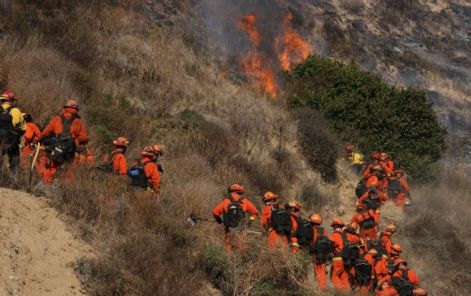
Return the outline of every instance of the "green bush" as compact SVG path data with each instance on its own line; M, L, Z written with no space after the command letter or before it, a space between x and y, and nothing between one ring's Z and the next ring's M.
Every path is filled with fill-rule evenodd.
M438 160L446 147L445 143L446 131L439 123L430 103L427 99L424 90L410 88L406 89L388 85L378 76L364 71L354 65L348 65L329 59L316 56L312 56L304 63L299 65L287 78L290 88L290 107L309 106L322 112L326 117L336 132L340 135L341 139L355 143L359 146L364 148L364 153L368 154L378 151L386 151L393 152L395 160L408 171L409 175L421 182L431 178L431 165Z

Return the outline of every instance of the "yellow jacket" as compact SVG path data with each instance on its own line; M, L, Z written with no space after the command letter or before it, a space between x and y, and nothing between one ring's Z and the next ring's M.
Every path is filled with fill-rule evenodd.
M355 165L360 164L360 165L364 163L363 160L363 155L361 153L357 152L353 152L351 157L351 161L352 165Z
M12 117L12 122L13 126L23 131L26 131L26 125L23 116L22 112L16 107L14 107L10 110L10 114ZM8 103L4 103L3 105L2 103L2 108L5 110L9 108L11 105Z

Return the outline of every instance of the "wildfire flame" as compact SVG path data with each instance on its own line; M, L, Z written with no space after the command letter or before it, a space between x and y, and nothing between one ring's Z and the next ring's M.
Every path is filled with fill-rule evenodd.
M281 38L277 38L275 42L275 47L283 50L278 56L280 64L281 69L285 71L290 71L293 65L301 62L307 59L310 54L313 53L313 49L311 45L304 41L300 35L294 30L291 23L293 18L290 12L284 19L283 24L284 34Z
M259 49L261 42L261 35L256 26L257 17L253 13L243 18L239 23L241 27L248 36L252 43L251 51L242 59L242 66L243 70L247 76L256 81L256 82L264 91L268 95L273 99L276 95L277 91L276 76L272 68L272 62L265 54L261 53Z
M260 32L257 28L257 16L254 14L250 14L239 20L239 26L247 35L252 45L250 52L245 55L241 62L244 73L251 79L255 81L264 91L270 98L275 98L277 94L277 88L276 74L273 68L273 61L260 49L262 41L262 36ZM274 48L277 55L279 66L283 71L290 71L294 65L303 61L315 50L306 42L302 38L294 29L291 23L293 18L290 12L283 20L283 31L281 36L277 37L274 41Z

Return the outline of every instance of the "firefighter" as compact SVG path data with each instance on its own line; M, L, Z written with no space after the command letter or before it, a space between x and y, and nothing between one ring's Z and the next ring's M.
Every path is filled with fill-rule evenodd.
M268 249L274 249L278 247L288 248L288 242L291 232L291 216L290 212L280 205L277 201L278 195L274 193L270 192L266 192L263 197L265 205L262 209L261 214L261 218L260 220L262 227L266 229L268 237Z

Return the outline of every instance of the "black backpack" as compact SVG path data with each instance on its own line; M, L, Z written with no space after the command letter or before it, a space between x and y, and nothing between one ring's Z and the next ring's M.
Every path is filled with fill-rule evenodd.
M367 243L367 250L375 249L377 252L376 258L380 258L384 255L387 254L386 250L382 245L380 240L368 240Z
M396 289L400 296L413 296L414 285L409 281L408 272L408 270L403 270L402 273L402 277L393 277L391 281L392 286Z
M370 281L372 272L372 266L362 257L360 257L360 258L356 260L355 267L355 278L357 285L364 286L368 285Z
M295 235L298 240L298 244L301 246L305 246L305 247L310 245L314 237L313 236L313 229L312 225L310 221L299 218L298 217L297 223L298 221L298 226Z
M366 219L362 212L362 214L360 214L365 220L359 223L360 228L365 229L370 229L375 227L376 225L376 221L375 223L374 217L371 217L368 209L368 217L370 217Z
M399 179L393 179L395 180L391 180L388 185L388 195L393 198L403 191L401 184Z
M278 206L273 208L272 209L272 210L270 222L272 228L279 234L289 236L291 232L291 215L289 211L285 209Z
M62 133L54 137L51 137L45 140L44 144L49 147L45 148L50 151L50 153L52 160L59 164L63 164L64 163L72 160L75 156L76 149L75 140L74 140L70 130L72 124L76 116L66 119L65 117L61 116L63 128L62 129Z
M131 186L139 187L144 188L146 188L150 185L147 181L148 178L145 172L145 167L148 163L152 162L150 161L137 165L134 166L129 169L127 174L131 179Z
M367 207L368 210L371 209L375 210L379 208L380 208L381 204L379 200L379 198L375 198L367 197L367 198L363 200L363 204Z
M14 128L12 121L12 116L10 112L12 108L10 107L6 109L4 109L0 105L0 143L3 144L11 144L12 142L12 136Z
M364 179L362 179L357 185L355 189L355 195L359 198L365 194L367 192L366 183Z
M344 246L341 252L341 257L343 258L344 264L347 267L353 267L356 261L360 256L360 246L347 240L345 230L342 234L342 238L344 245Z
M231 203L227 206L227 210L223 215L223 222L226 227L231 228L235 228L239 226L244 219L245 215L242 208L241 203L244 199L242 198L236 201L231 198L233 197L229 197L230 201L231 199Z
M334 244L328 237L323 234L324 232L324 228L322 227L316 227L318 228L314 228L317 233L317 240L314 242L313 247L313 252L312 252L316 257L316 264L326 263L330 253L332 252L334 248Z

